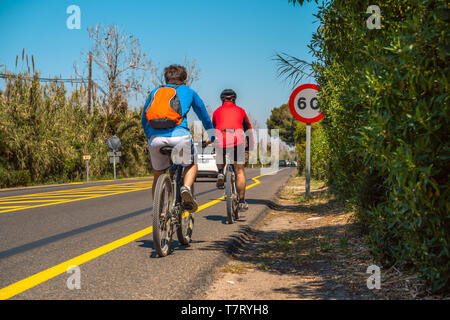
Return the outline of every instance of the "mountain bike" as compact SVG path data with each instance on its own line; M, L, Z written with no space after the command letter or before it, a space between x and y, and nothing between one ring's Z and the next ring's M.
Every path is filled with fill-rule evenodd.
M166 257L169 253L174 234L176 232L178 240L182 245L189 245L191 240L194 224L194 220L191 213L187 210L192 209L185 206L182 201L180 189L183 185L184 177L184 171L182 165L178 164L173 164L171 156L169 174L162 174L159 178L155 188L153 208L153 235L154 247L160 257ZM160 152L165 155L171 155L173 147L161 147ZM192 195L194 196L194 183L191 188Z
M225 193L226 203L228 222L229 224L233 224L235 220L239 219L239 195L237 191L236 184L236 176L233 163L230 160L228 153L226 153L225 156L224 176L225 180Z

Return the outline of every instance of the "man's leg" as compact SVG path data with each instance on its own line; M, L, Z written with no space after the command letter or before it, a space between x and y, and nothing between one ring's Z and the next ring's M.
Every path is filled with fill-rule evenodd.
M236 187L238 191L240 199L239 204L239 211L248 211L248 205L245 201L246 178L245 171L245 144L241 144L235 147L236 157L235 159L237 163L235 164L236 178Z
M224 176L223 171L225 164L224 165L225 162L224 149L223 149L216 147L216 164L218 169L218 173L216 185L217 188L223 188L224 186Z
M234 166L236 174L236 187L239 194L240 199L244 200L245 199L246 181L245 168L244 164L236 164L235 162Z
M186 168L185 169L184 182L184 186L189 186L187 187L191 188L196 178L198 169L198 165L196 164L194 164Z
M239 211L247 211L248 209L248 205L245 200L246 179L245 172L244 164L235 164L236 180L236 187L239 194L240 199L239 200Z
M192 139L190 139L190 162L191 164L185 167L184 178L184 185L180 188L181 196L185 204L191 209L187 209L192 213L198 210L198 205L196 201L192 192L191 188L195 181L197 175L198 167L196 160L196 156L193 144ZM185 150L185 152L189 152Z

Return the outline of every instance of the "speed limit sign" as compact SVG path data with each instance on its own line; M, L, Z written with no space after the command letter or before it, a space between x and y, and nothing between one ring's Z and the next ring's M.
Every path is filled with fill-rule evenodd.
M303 84L295 89L291 95L289 100L289 104L290 110L294 117L298 120L304 123L310 124L318 121L322 119L324 115L320 111L317 95L319 88L316 84Z
M319 88L316 84L303 84L295 89L291 95L289 101L290 110L293 116L298 120L306 124L306 139L305 156L306 160L305 165L305 187L306 195L310 197L310 163L311 155L310 157L311 149L311 123L317 122L323 118L323 114L320 112L320 108L318 104L318 98L317 96Z

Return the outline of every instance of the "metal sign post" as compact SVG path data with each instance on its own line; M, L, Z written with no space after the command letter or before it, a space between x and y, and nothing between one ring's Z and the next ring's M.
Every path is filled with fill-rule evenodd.
M116 157L115 156L113 157L114 161L113 159L114 174L114 180L116 180L116 160L115 162Z
M114 173L114 179L116 179L116 164L119 163L121 154L121 152L117 152L113 151L108 153L110 163L114 164L113 165Z
M83 160L85 160L86 166L86 182L89 182L89 160L91 160L91 156L89 155L83 155Z
M311 125L309 122L306 126L306 166L305 170L306 180L306 185L305 187L307 196L310 196L310 153L311 133Z
M90 161L86 160L86 182L89 182L89 162Z
M306 160L306 166L305 170L306 180L305 190L307 196L310 196L310 172L311 148L310 150L311 142L311 123L319 121L324 117L320 110L318 103L318 93L319 87L314 84L303 84L295 89L291 95L289 101L290 110L293 116L298 120L306 124L306 148L305 152Z

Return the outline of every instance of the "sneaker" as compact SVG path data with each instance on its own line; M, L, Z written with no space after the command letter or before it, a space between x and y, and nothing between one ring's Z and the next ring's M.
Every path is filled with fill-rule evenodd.
M194 213L198 209L198 205L193 196L189 187L185 186L184 186L180 189L182 200L183 198L183 203L186 208L190 213Z
M217 182L216 184L217 188L222 189L224 186L224 175L220 173L219 173L217 177Z
M248 205L245 201L243 202L239 202L238 208L240 212L247 211L248 209Z

